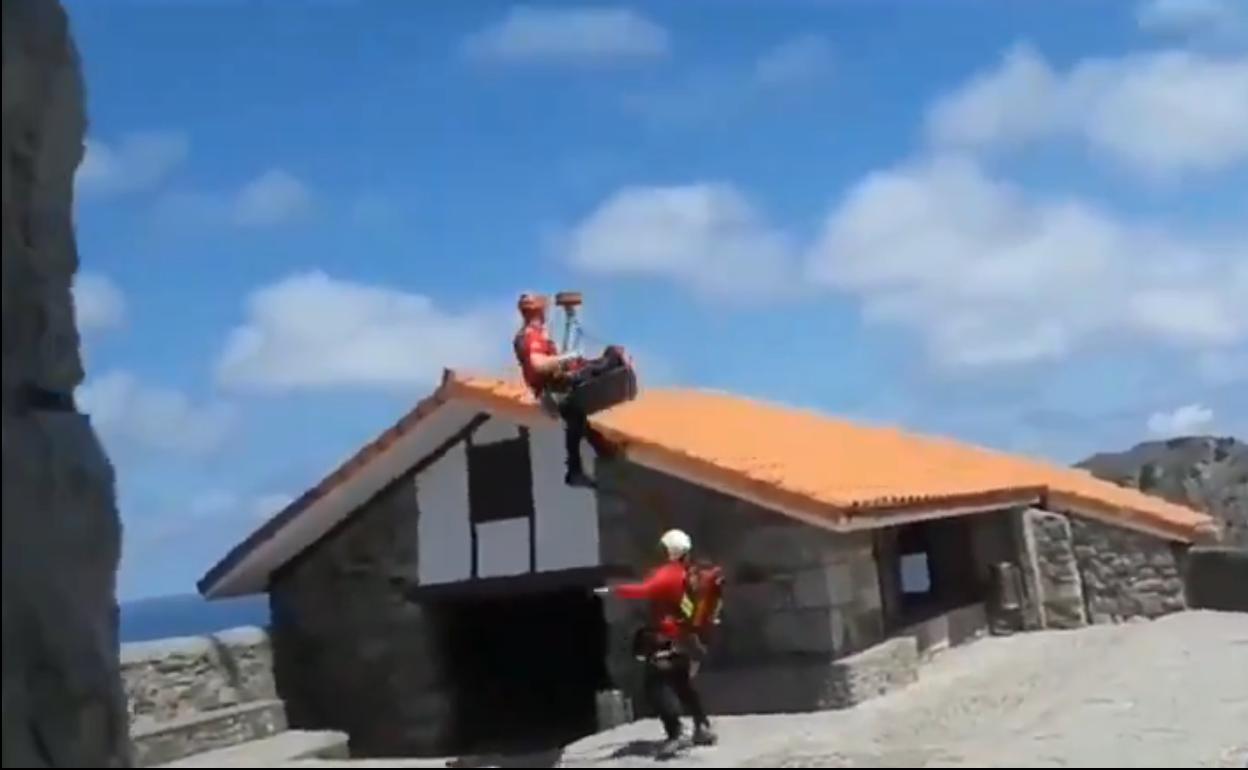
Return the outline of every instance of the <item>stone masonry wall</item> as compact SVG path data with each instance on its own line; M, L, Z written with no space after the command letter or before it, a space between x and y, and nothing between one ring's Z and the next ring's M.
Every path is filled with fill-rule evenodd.
M119 673L115 587L121 536L112 469L87 418L76 410L71 396L83 377L70 286L79 265L72 220L74 173L82 157L86 122L80 65L64 11L56 0L3 0L3 38L3 322L2 410L3 430L3 767L121 767L130 765L127 718Z
M277 683L293 727L344 729L350 736L352 756L422 754L438 751L446 740L452 707L448 683L443 680L434 623L425 610L405 598L405 587L417 581L417 528L419 516L415 486L410 479L388 489L347 520L347 524L304 553L272 582L270 597Z
M1046 628L1076 628L1087 624L1082 580L1072 545L1072 522L1065 516L1038 509L1023 510L1025 546L1034 566L1032 571L1035 579L1040 626Z
M272 653L267 633L260 628L249 627L230 630L207 636L164 639L123 645L121 649L121 670L132 730L194 714L253 701L275 699L277 694L273 671Z
M1023 535L1024 565L1036 613L1035 626L1050 628L1071 628L1090 623L1116 622L1135 617L1154 617L1186 608L1180 552L1175 544L1159 538L1076 516L1033 509L1024 511L1019 520Z
M1170 542L1147 535L1072 516L1070 522L1074 555L1078 563L1089 618L1093 623L1114 622L1140 616L1151 618L1184 609L1186 605L1178 547Z
M729 583L722 622L706 666L708 673L788 662L794 663L827 660L861 650L883 639L883 626L878 577L870 533L847 535L823 531L741 501L626 462L600 465L599 513L602 564L641 575L659 563L658 538L665 529L676 526L688 532L694 540L695 555L725 566ZM638 668L629 651L632 633L643 620L640 608L615 599L606 603L611 635L610 669L616 682L636 692Z

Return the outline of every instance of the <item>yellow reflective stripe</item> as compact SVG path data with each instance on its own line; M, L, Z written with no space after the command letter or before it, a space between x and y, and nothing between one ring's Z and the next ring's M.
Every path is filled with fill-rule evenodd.
M692 617L694 610L694 603L688 595L682 597L680 608L683 615L687 617Z

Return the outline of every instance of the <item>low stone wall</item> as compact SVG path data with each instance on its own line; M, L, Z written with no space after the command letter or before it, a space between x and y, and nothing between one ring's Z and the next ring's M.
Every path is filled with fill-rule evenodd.
M267 633L260 628L244 627L206 636L164 639L123 645L121 649L121 671L132 731L140 730L158 722L166 722L204 712L277 697L271 650Z
M919 657L926 659L950 648L970 642L989 634L989 620L985 604L972 604L943 613L905 628L897 635L914 639Z
M698 683L709 712L717 714L790 713L846 708L905 686L917 681L919 661L918 648L914 636L904 636L891 639L858 653L835 660L805 656L774 660L766 664L709 671L699 675Z
M1162 539L1072 516L1070 521L1073 551L1078 562L1089 619L1095 623L1116 622L1136 617L1152 618L1184 609L1186 605L1180 567L1178 546Z

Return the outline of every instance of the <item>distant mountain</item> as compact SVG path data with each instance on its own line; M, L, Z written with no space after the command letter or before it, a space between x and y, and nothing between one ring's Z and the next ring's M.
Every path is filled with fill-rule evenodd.
M172 637L199 635L247 625L266 626L269 620L267 595L244 597L238 599L207 601L195 593L145 599L122 603L120 609L120 639L122 643Z
M1248 548L1248 445L1234 438L1224 437L1195 436L1143 443L1125 452L1097 454L1078 464L1098 477L1206 511L1219 520L1223 528L1223 541Z

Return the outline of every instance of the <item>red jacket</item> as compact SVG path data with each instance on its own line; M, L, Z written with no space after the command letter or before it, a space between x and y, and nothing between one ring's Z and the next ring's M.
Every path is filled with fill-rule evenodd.
M681 601L684 597L687 571L684 564L678 561L671 561L658 568L643 582L616 586L612 592L623 599L640 599L650 601L652 615L656 628L660 634L675 640L680 634L679 618Z
M524 381L535 393L539 392L547 385L547 377L534 368L532 362L532 357L534 353L550 356L558 355L558 349L544 326L532 326L526 325L517 334L514 340L514 347L516 356L521 368Z

